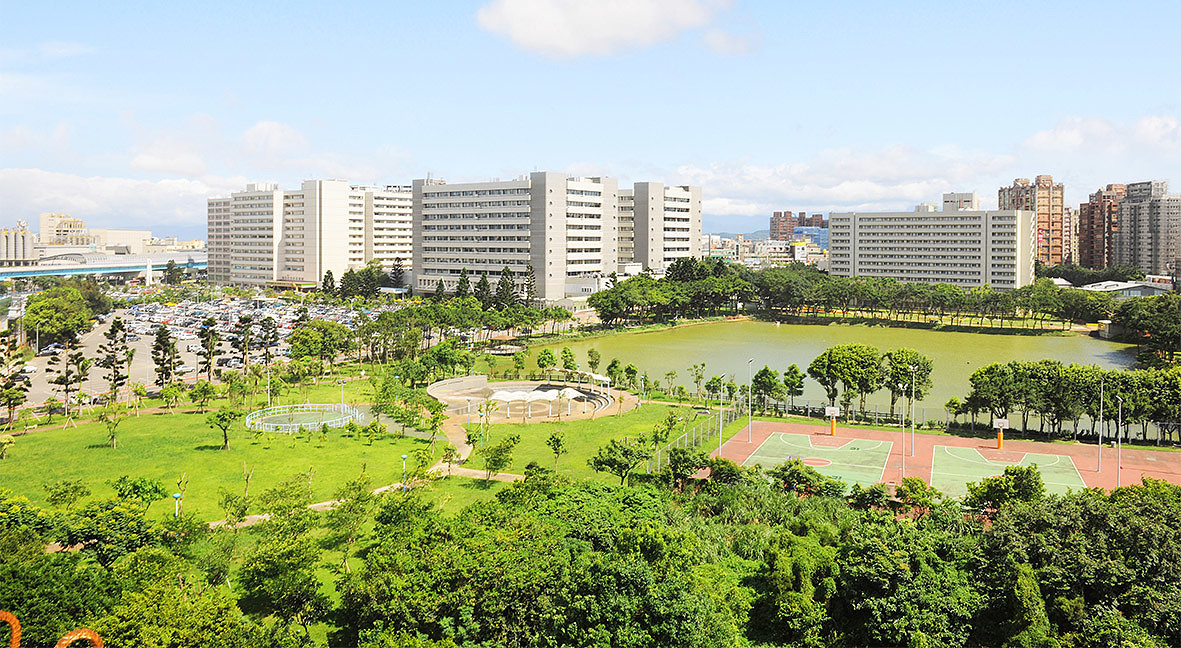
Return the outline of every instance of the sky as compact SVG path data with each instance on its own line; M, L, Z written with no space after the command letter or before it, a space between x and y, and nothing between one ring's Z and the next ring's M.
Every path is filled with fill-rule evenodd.
M1180 2L1010 2L666 0L449 0L434 2L36 2L0 0L0 227L50 211L67 211L96 227L147 227L160 236L205 237L206 199L269 180L290 188L307 178L342 178L358 183L403 184L428 175L454 182L511 178L536 170L703 186L705 231L750 231L766 228L771 211L909 209L919 202L938 202L943 191L977 191L986 207L996 207L996 189L1018 177L1051 174L1065 185L1068 204L1077 204L1102 185L1163 178L1181 190Z

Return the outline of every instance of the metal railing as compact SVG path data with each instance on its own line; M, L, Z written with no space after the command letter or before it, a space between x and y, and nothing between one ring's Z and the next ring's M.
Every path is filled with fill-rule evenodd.
M655 473L664 469L669 463L669 451L674 448L699 448L708 453L717 447L717 441L721 432L733 422L746 417L746 403L740 402L724 407L720 412L714 412L702 420L695 421L682 433L657 450L654 456L646 461L646 472ZM702 447L713 441L712 447ZM719 425L719 415L722 419Z
M319 427L326 425L330 428L342 428L350 421L358 420L361 416L360 410L352 405L334 404L300 404L275 406L252 412L245 417L245 424L248 429L257 431L291 433L298 431L300 428ZM319 412L327 414L337 414L331 418L322 418L314 423L304 422L297 423L293 422L283 423L266 422L264 419L275 416L290 415L306 412Z

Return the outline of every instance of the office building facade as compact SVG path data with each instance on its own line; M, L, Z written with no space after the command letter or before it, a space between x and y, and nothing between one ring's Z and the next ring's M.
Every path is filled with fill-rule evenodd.
M1035 214L1029 210L969 210L941 211L926 208L912 212L830 213L829 272L835 276L892 278L900 281L930 283L946 283L968 288L987 285L999 290L1015 289L1032 283L1034 275Z
M1173 270L1181 260L1181 195L1169 194L1167 182L1162 180L1127 184L1125 197L1119 202L1119 218L1118 229L1115 234L1114 264L1119 265L1133 265L1150 274L1172 274Z
M411 257L410 212L410 188L403 186L354 186L343 180L307 180L297 190L283 190L271 183L252 184L226 198L212 198L207 201L209 272L211 282L223 285L292 288L311 288L319 285L327 271L331 271L337 279L350 269L358 269L377 259L387 271L397 257L408 271Z
M1092 269L1101 269L1114 265L1114 237L1119 228L1119 204L1127 195L1127 186L1123 184L1110 184L1091 194L1087 203L1081 204L1078 211L1078 262L1080 266Z
M1062 183L1054 184L1052 175L1038 175L1032 183L1026 178L1017 178L1010 187L1001 187L998 192L998 209L1003 210L1016 210L1029 211L1035 213L1036 243L1037 258L1045 265L1059 265L1069 260L1069 254L1074 244L1065 237L1072 236L1071 229L1064 226L1064 189Z
M701 187L667 185L651 182L634 183L633 189L620 189L620 263L639 263L642 267L661 271L681 257L700 258L702 254L700 242L702 232Z
M793 230L798 227L827 228L828 220L823 214L815 213L809 216L806 212L801 211L797 214L787 211L775 211L772 215L769 226L769 239L774 240L789 241L793 239Z

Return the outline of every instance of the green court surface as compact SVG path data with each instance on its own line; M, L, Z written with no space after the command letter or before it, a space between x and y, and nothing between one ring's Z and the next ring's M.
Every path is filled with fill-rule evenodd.
M762 443L748 459L743 462L744 466L760 465L767 469L776 466L791 458L800 458L823 474L841 479L850 484L858 483L864 486L880 482L892 444L887 441L856 439L832 439L831 443L838 444L845 440L843 445L832 447L821 444L829 442L828 437L814 445L812 436L784 433L774 433Z
M966 484L1003 473L1005 467L1014 463L987 459L975 448L935 445L931 484L948 496L961 497L967 494ZM1026 453L1018 465L1024 466L1037 465L1041 473L1047 492L1064 493L1069 489L1080 490L1086 487L1083 480L1070 457L1061 455Z

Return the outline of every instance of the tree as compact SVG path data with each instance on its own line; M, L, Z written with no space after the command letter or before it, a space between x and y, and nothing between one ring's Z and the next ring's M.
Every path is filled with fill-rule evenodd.
M329 530L328 545L342 551L342 559L337 571L352 572L349 560L352 554L352 550L379 502L379 496L373 493L371 479L363 472L359 477L346 483L333 494L334 505L326 514Z
M964 507L982 513L999 510L1008 505L1019 502L1033 502L1039 500L1044 496L1045 488L1037 466L1028 466L1008 465L1001 476L988 477L978 482L967 483L968 494L964 501Z
M443 301L446 297L446 290L445 283L441 277L437 282L434 293L431 298L437 302Z
M485 474L485 486L490 485L492 478L511 465L513 451L520 440L520 435L511 435L494 445L486 445L477 449L476 453L482 457Z
M45 482L43 487L47 494L46 501L53 506L63 508L68 512L78 500L91 495L91 490L82 480L60 480L55 482Z
M0 399L7 409L7 423L10 427L14 421L15 409L26 401L29 384L25 381L22 373L24 365L24 358L23 351L17 343L16 336L12 328L0 333L0 381Z
M180 285L183 278L183 270L177 266L174 260L169 259L163 272L162 281L167 285Z
M316 319L308 322L294 329L288 339L290 346L290 354L293 361L316 356L326 368L331 366L338 355L348 350L351 333L347 327L336 322Z
M768 403L768 399L775 398L783 391L778 372L765 365L765 366L756 372L752 379L752 393L759 403L762 409L766 410Z
M472 294L480 303L482 309L487 310L491 308L494 303L492 290L486 274L481 274L480 278L477 282Z
M444 447L441 459L448 467L448 476L451 476L452 468L453 464L458 463L461 459L459 451L454 445L449 444Z
M119 402L119 391L129 378L128 368L125 364L129 351L127 340L127 330L121 318L115 316L104 336L106 341L98 347L99 356L98 365L107 370L107 379L112 401Z
M891 393L890 415L893 416L896 402L899 397L910 398L913 392L913 400L922 401L932 385L931 376L933 364L930 358L912 349L902 348L889 351L882 355L882 380Z
M334 276L330 269L325 271L320 288L321 291L328 294L334 294L336 291L336 284Z
M223 438L223 443L222 450L229 450L229 444L228 429L243 415L239 412L224 406L217 411L209 414L206 418L207 425L214 429L221 431Z
M259 342L263 349L264 363L268 366L270 366L273 353L273 347L277 346L279 342L279 337L275 320L268 316L261 321L259 329Z
M557 363L557 359L551 349L546 348L541 350L537 355L536 362L539 369L546 372L548 381L549 378L549 370L555 367Z
M834 406L838 393L840 378L837 368L833 348L828 348L812 361L807 370L807 375L820 384L825 391L830 406Z
M114 404L109 404L103 408L98 417L99 421L103 423L108 435L108 442L111 449L115 449L117 445L117 429L120 425L126 416L125 411L120 407Z
M0 437L0 460L6 459L10 449L16 445L16 440L14 436L10 434L2 434Z
M67 351L49 358L47 372L54 374L54 378L49 381L62 391L66 418L69 419L70 413L71 393L77 391L88 375L92 361L81 351Z
M250 351L253 344L254 322L253 317L246 315L239 316L235 329L235 338L232 342L232 347L239 352L244 372L248 371L250 366Z
M169 408L174 412L179 403L180 399L184 396L186 389L184 384L178 381L167 383L160 391L160 396L166 403Z
M805 374L793 362L784 372L782 378L786 394L789 399L789 407L794 410L794 398L803 395Z
M471 286L466 267L462 268L453 293L453 297L457 299L462 299L471 296Z
M315 572L320 562L320 550L315 540L302 533L294 534L270 533L262 539L240 568L239 579L243 592L257 600L261 607L287 621L301 625L307 634L309 625L323 617L328 609L328 601L320 591L320 584Z
M670 448L668 452L668 465L666 469L671 487L677 490L684 490L688 480L695 473L709 465L709 458L704 452L690 448Z
M404 263L401 257L396 257L393 261L389 275L389 280L393 288L401 289L405 287L404 268Z
M567 453L564 434L561 430L555 430L546 440L546 444L550 449L554 456L554 469L556 470L560 456Z
M568 378L569 374L577 370L578 366L575 355L569 347L563 347L561 350L561 357L562 369Z
M639 463L648 459L652 456L645 442L639 439L631 440L611 439L606 446L600 447L596 455L588 460L588 465L597 472L607 472L620 477L620 485L625 484L628 477Z
M702 395L702 390L705 373L705 363L703 362L692 365L688 370L693 380L696 390L696 396L699 400Z
M33 295L28 298L23 324L25 331L36 331L42 343L53 342L70 345L76 340L78 334L88 329L93 312L80 291L76 288L68 286L59 286Z
M206 380L197 380L189 392L189 398L193 403L198 405L199 410L203 413L208 403L216 397L217 393L216 387L210 382Z
M506 265L501 271L497 284L495 292L494 300L498 308L502 310L508 309L516 305L518 301L517 293L514 281L514 272Z
M175 338L173 338L166 326L160 326L157 330L154 338L151 355L156 374L155 385L162 387L172 382L175 376L175 371L179 358L179 354Z
M536 281L536 275L533 267L531 263L527 263L524 278L524 301L525 305L531 307L535 306L537 302Z
M116 479L107 482L113 489L118 500L133 501L143 506L146 511L153 502L169 497L168 491L161 481L141 477L133 478L128 475L123 475Z
M198 337L201 349L198 354L199 358L199 366L198 371L206 372L206 380L211 381L216 358L219 352L220 336L216 329L216 320L208 316L201 324L198 331Z
M601 355L595 348L588 348L587 353L587 363L588 367L591 372L597 372L599 366L601 361Z

